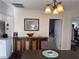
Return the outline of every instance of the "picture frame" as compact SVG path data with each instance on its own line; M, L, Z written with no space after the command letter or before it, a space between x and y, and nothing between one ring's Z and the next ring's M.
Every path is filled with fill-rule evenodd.
M39 31L39 19L29 18L24 18L24 31Z

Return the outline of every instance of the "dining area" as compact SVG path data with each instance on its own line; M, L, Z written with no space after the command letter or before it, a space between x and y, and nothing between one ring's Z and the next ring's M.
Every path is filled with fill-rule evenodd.
M53 39L52 40L48 38L50 37L46 36L42 36L42 34L40 35L36 34L35 36L35 33L29 32L27 34L27 36L23 36L23 37L17 35L15 35L19 33L17 32L16 31L14 36L13 39L13 52L11 56L10 55L9 59L79 59L79 55L78 54L79 50L78 52L70 50L63 50L59 49L61 50L55 49L50 49L52 48L45 49L47 48L42 49L42 46L45 45L47 45L44 47L49 47L53 46L54 43L51 44L51 42ZM26 28L29 26L25 26L24 29L25 31L38 31L39 29L39 25L38 27L39 23L39 20L38 19L34 20L30 20L29 18L28 22L25 18L24 22L25 20L25 24L31 22L29 21L36 23L37 24L35 28L30 28L32 27ZM45 42L49 42L49 44L41 44ZM31 23L30 25L32 25Z
M48 41L48 37L44 37L40 36L42 37L13 37L13 49L14 47L12 55L8 58L11 59L79 59L78 51L79 53L79 51L65 50L51 49L43 49L41 48L43 44L41 43L43 42L47 42Z
M10 55L9 59L78 59L79 57L78 53L79 51L76 53L75 51L69 50L65 50L51 49L42 49L42 44L43 46L42 42L47 42L48 41L48 37L44 37L40 36L42 37L13 37L13 52L11 56Z
M10 55L9 59L79 59L79 57L78 53L79 51L76 52L76 51L69 50L65 50L51 49L42 49L42 44L43 46L42 42L47 42L48 41L48 37L41 37L43 36L39 37L35 37L34 36L30 37L13 37L13 52L11 56Z

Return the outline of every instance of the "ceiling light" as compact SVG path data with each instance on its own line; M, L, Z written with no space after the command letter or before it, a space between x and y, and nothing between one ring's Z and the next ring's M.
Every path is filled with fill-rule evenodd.
M53 11L53 15L58 14L58 11L56 7Z
M51 7L50 3L49 5L48 3L45 9L45 14L50 14L52 12Z
M57 8L58 12L64 12L64 9L62 4L60 3L58 3Z
M45 10L45 14L51 14L53 11L53 15L58 14L62 12L64 12L64 10L63 6L61 2L57 2L56 0L53 0L53 3L49 4L47 4Z

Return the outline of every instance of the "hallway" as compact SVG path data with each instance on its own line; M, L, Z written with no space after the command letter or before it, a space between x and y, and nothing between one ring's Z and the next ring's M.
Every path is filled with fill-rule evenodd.
M56 45L55 40L51 35L48 40L48 42L43 42L42 45L42 49L56 49ZM46 45L43 45L44 44Z

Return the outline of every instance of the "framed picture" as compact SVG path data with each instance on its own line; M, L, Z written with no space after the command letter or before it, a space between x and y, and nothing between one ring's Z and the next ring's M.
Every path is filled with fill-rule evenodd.
M39 19L29 18L24 18L24 31L39 31Z

